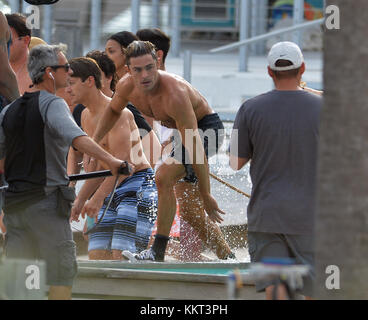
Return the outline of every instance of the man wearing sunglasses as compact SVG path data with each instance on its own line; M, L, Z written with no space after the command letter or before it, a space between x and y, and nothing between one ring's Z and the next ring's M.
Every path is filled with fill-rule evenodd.
M69 181L66 169L67 154L71 145L79 151L93 156L102 161L116 174L122 162L109 154L90 139L76 124L65 101L55 95L56 89L66 88L68 76L72 73L60 46L40 45L31 50L28 61L28 70L34 86L33 92L28 92L3 109L0 115L0 159L5 158L5 178L9 185L5 193L4 210L4 223L7 230L6 237L5 253L8 258L39 259L46 261L46 283L50 285L49 299L70 299L72 283L77 271L75 243L73 239L69 220L71 207L75 197L74 189L67 187Z

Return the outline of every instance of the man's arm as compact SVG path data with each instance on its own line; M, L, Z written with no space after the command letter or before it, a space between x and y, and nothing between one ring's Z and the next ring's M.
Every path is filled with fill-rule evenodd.
M207 196L210 192L210 185L208 164L198 130L197 120L192 106L189 97L180 93L171 99L171 104L167 109L169 112L171 117L175 120L177 129L180 132L182 140L192 162L194 170L198 178L200 192L202 196ZM187 131L187 140L186 137L186 129L191 131Z
M0 76L1 74L0 81L0 95L4 96L10 103L20 96L19 93L17 81L14 72L11 67L8 60L7 44L9 37L9 29L7 21L4 15L0 11Z
M225 214L218 206L216 201L210 193L210 186L208 162L205 154L203 145L198 131L197 120L190 100L188 96L179 90L175 95L173 95L167 109L169 115L175 120L177 128L181 135L182 140L192 162L193 167L198 179L199 190L203 201L204 208L210 219L216 222L222 222L223 220L219 213ZM189 129L189 133L186 140L185 131Z
M113 127L121 115L122 110L125 108L128 103L128 96L131 89L132 91L132 85L128 83L128 85L123 81L130 81L123 77L118 83L115 93L112 99L109 104L105 109L103 114L98 123L96 129L94 133L93 138L98 144L102 139Z
M236 156L232 154L230 154L230 158L229 163L231 168L235 171L239 170L245 165L248 163L249 159L245 158L241 158Z
M103 182L104 178L98 178L94 179L90 179L86 181L85 182L79 192L77 197L74 202L73 205L71 212L70 221L79 221L79 217L82 211L82 209L85 203L89 198L96 190L102 182ZM83 213L82 218L84 218L85 217Z
M74 138L72 143L74 147L81 152L89 155L99 160L108 165L113 175L118 175L118 170L122 163L122 161L114 157L106 151L90 138L87 136L79 136Z
M112 192L114 188L115 178L113 177L106 177L102 184L100 184L98 188L91 198L83 207L81 211L82 217L84 218L86 213L89 217L96 219L100 210L103 205L105 198ZM118 182L118 186L121 182L125 177L120 177Z
M80 173L81 167L82 169L83 154L80 152L71 148L70 149L68 154L67 165L67 174L69 175L76 174ZM76 181L72 181L71 183L70 181L70 186L74 186L76 185Z

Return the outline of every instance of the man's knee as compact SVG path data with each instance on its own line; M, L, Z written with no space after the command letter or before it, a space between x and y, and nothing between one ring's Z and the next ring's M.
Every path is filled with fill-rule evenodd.
M155 180L156 186L158 190L163 189L173 189L174 186L176 181L168 176L164 169L156 171Z
M158 168L155 174L155 180L157 188L158 189L168 188L173 189L174 185L182 178L185 176L185 169L183 165L179 164L163 164L158 167Z

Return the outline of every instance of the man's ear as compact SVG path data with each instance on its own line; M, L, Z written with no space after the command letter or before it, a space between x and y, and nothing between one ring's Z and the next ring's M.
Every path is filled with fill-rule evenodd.
M28 34L27 36L22 37L24 38L24 41L27 46L28 47L29 47L31 40L31 38Z
M131 73L130 69L128 65L125 65L124 68L127 73Z
M86 80L88 87L90 87L90 88L94 86L95 86L95 78L93 76L89 76Z
M303 62L301 66L299 71L300 75L301 77L305 71L305 63Z
M159 66L163 65L163 60L164 52L161 50L157 50L157 58L159 59L157 59L159 63Z
M269 76L273 79L275 76L273 71L269 66L267 67Z

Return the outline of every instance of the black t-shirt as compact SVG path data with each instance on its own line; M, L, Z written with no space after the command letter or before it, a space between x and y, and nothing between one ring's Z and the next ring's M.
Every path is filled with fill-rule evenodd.
M81 123L81 114L82 112L85 108L85 106L81 104L78 104L74 109L72 114L74 119L76 122L78 126L82 128Z
M133 113L134 119L137 125L138 129L140 129L140 133L141 139L148 133L152 130L151 126L149 125L138 109L135 108L132 104L128 104L126 107ZM81 115L82 111L86 108L81 104L79 104L74 108L73 112L73 116L77 124L81 127Z

